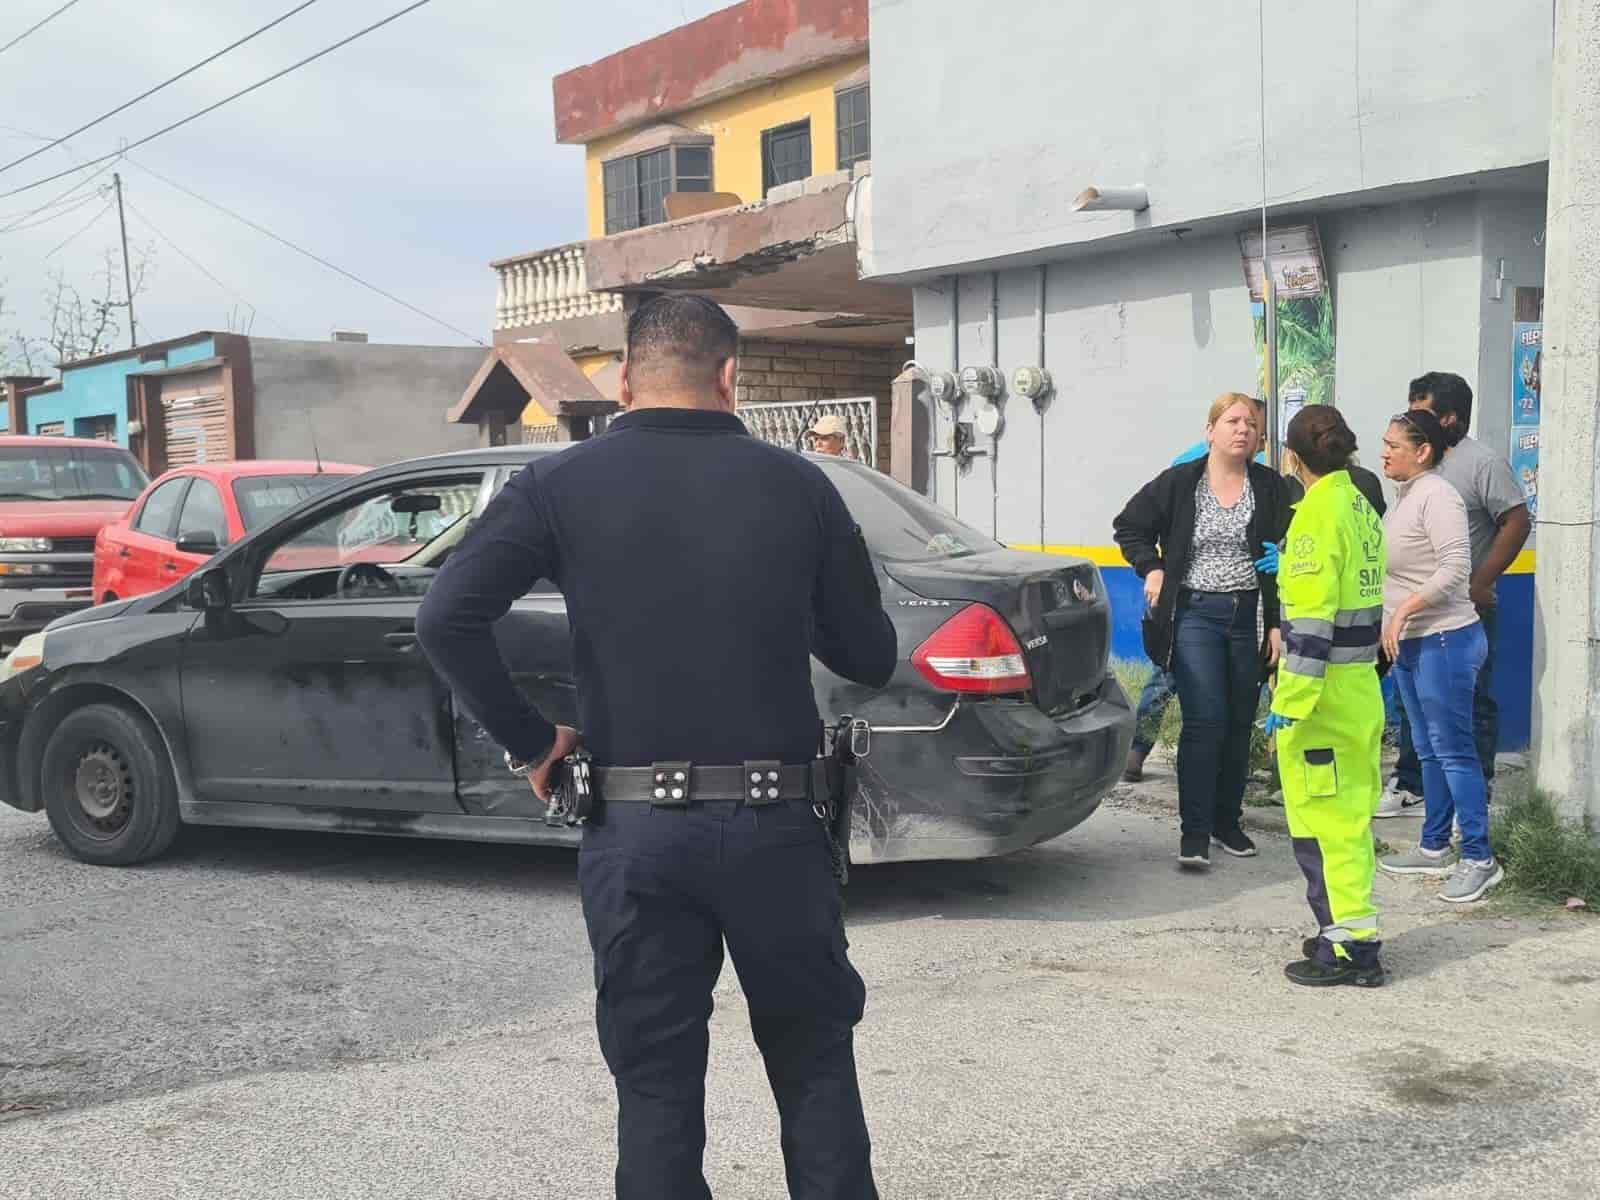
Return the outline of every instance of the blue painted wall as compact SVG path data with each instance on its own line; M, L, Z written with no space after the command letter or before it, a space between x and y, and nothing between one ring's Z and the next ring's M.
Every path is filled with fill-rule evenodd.
M1530 572L1505 574L1499 582L1500 621L1496 649L1496 661L1492 689L1500 710L1500 750L1505 751L1525 751L1531 743L1531 716L1534 596L1535 575ZM1112 654L1119 658L1146 661L1142 645L1140 625L1144 608L1143 585L1130 567L1101 567L1112 606L1113 616Z
M62 372L62 385L59 391L30 398L27 407L28 430L19 432L36 433L41 425L62 421L66 435L79 436L85 433L96 418L113 417L116 424L116 441L125 447L128 443L127 422L127 380L129 376L188 363L211 357L216 353L211 337L202 337L191 343L168 348L162 360L142 361L137 351L122 357L81 366L68 365Z

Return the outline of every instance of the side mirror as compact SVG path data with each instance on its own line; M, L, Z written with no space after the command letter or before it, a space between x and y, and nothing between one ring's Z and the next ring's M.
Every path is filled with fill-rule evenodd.
M176 550L181 553L209 556L216 554L221 547L214 533L208 530L192 530L180 534L176 542Z
M200 571L191 577L185 592L185 600L188 607L204 612L218 612L230 607L230 595L225 571L220 567Z

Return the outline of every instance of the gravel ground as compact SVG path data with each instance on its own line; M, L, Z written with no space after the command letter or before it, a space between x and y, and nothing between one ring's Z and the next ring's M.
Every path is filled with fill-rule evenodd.
M1150 785L1120 789L1085 827L1032 851L985 863L903 865L860 870L849 891L852 952L870 987L857 1050L885 1197L1409 1197L1595 1197L1600 1166L1600 923L1592 917L1501 903L1463 913L1435 901L1428 883L1380 879L1392 984L1379 992L1292 989L1279 973L1310 924L1278 812L1252 808L1261 858L1224 861L1198 879L1175 870L1170 778L1159 763ZM614 1097L590 1026L592 982L570 854L502 847L192 829L162 863L126 871L82 867L61 854L42 819L0 811L0 1196L44 1197L601 1197L609 1194ZM717 1196L753 1200L784 1195L773 1112L732 971L726 971L714 1020L707 1172ZM1414 835L1414 821L1379 828L1396 845Z

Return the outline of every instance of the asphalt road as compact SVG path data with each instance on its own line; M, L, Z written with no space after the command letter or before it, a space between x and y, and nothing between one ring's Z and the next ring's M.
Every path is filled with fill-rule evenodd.
M1393 983L1380 992L1295 990L1279 974L1309 924L1286 839L1260 834L1261 859L1222 862L1204 879L1175 871L1175 824L1154 798L1122 795L1073 835L1001 861L861 870L849 890L852 952L870 987L857 1050L885 1197L1080 1197L1157 1200L1179 1197L1595 1197L1600 1176L1600 920L1556 912L1496 908L1464 914L1433 901L1426 883L1382 881ZM570 854L499 847L240 831L187 830L174 854L152 867L122 871L81 867L58 851L43 820L0 809L0 1196L24 1198L601 1197L609 1194L614 1096L590 1027L591 979ZM724 973L714 1020L707 1171L717 1197L764 1200L784 1195L773 1111L731 970Z

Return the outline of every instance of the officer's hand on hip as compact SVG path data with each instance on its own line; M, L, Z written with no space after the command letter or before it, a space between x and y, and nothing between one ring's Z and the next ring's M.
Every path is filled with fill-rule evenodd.
M551 774L567 755L573 752L579 744L579 733L575 728L557 725L554 743L550 750L528 773L527 778L534 793L540 801L548 802L551 791Z

